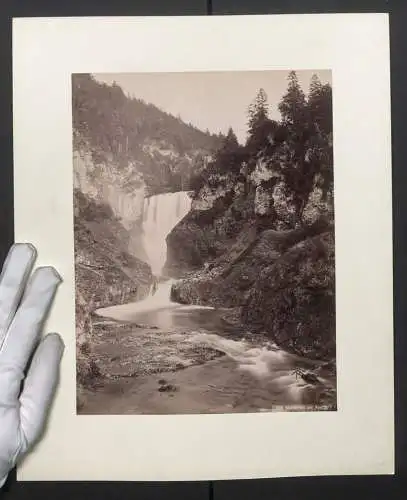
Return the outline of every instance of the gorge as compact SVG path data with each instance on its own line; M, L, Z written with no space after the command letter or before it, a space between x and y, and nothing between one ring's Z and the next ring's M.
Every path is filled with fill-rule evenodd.
M119 86L111 88L85 78L78 80L76 99L81 101L80 113L74 114L74 177L78 406L80 413L183 413L336 409L335 284L335 260L333 200L329 177L331 132L321 132L321 127L299 147L291 142L296 135L286 126L267 120L256 128L244 146L238 143L232 132L220 137L208 135L136 100L124 97ZM113 107L120 110L120 134L96 119L97 107ZM307 181L307 170L303 170L300 184L294 173L286 173L295 162L312 173L312 182ZM99 102L88 99L97 89ZM293 151L300 151L304 158L295 160ZM147 127L150 111L153 127ZM179 146L184 133L189 139ZM309 191L295 193L298 186ZM135 124L141 114L145 120Z

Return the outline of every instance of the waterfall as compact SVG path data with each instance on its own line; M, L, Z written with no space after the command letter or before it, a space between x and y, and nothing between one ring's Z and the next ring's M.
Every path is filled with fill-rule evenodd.
M167 255L167 250L166 237L179 221L189 212L191 205L191 199L185 190L180 192L160 194L145 199L143 213L143 240L144 246L153 275L160 279Z

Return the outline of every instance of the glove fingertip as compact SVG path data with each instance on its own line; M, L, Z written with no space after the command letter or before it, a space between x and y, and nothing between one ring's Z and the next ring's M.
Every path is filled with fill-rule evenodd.
M42 343L46 343L52 345L52 348L58 351L61 358L65 349L65 344L60 334L55 332L53 332L46 335L43 340Z

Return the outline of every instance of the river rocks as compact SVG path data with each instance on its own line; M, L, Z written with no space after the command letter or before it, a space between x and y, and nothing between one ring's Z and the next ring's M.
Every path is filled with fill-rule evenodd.
M108 328L103 328L103 322L99 322L93 329L93 357L102 377L108 378L129 377L139 377L155 374L164 374L159 378L165 379L166 374L179 371L191 366L200 365L224 356L224 352L206 344L204 339L195 339L191 341L191 332L143 329L135 329L132 323L116 323L116 325L109 324Z
M215 288L216 286L216 282L202 275L203 276L196 276L179 281L174 284L171 289L171 301L183 304L208 305L217 307L221 305L221 299L216 292Z
M321 384L321 382L317 376L313 373L310 371L306 371L308 372L301 373L301 378L307 383L313 385L317 385Z
M162 378L159 382L158 392L174 392L178 391L178 387L170 383L168 383L164 380Z

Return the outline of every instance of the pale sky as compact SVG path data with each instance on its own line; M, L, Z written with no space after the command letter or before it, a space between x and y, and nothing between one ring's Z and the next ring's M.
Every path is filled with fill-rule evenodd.
M279 70L272 71L169 73L126 73L96 74L92 75L98 80L110 84L114 81L122 88L125 93L144 100L175 116L180 116L183 121L191 123L202 130L208 129L211 133L227 132L229 125L233 128L240 142L245 142L247 125L247 109L261 87L266 91L270 108L270 117L279 118L277 105L287 88L287 78L289 71ZM314 73L318 75L322 83L331 82L331 70L302 70L296 72L303 91L307 92L311 78Z

